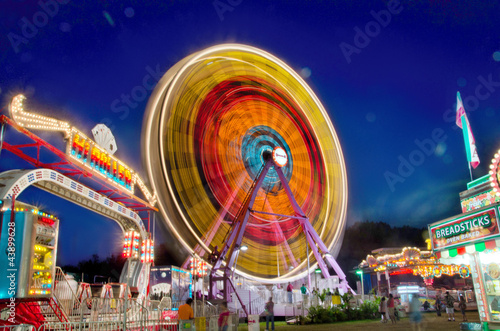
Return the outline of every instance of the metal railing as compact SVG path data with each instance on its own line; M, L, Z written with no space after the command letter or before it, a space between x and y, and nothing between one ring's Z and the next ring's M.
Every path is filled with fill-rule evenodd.
M257 297L248 303L249 308L249 312L250 310L252 314L259 315L264 311L267 300L266 300L260 296Z
M78 283L74 279L72 285L71 280L67 275L66 276L60 267L56 267L56 273L54 279L54 287L53 296L54 300L67 318L70 322L72 316L81 309L81 302L77 298L75 290L73 287L77 287Z
M129 323L127 323L124 329L123 322L117 321L99 321L95 322L75 322L59 323L45 324L39 327L38 331L72 330L78 331L83 330L87 331L94 330L108 331L127 330L138 330L145 331L149 330L153 331L160 330L164 331L167 330L177 330L177 323L162 321L156 321L155 323L151 323L140 325Z
M21 325L16 325L0 326L0 331L36 331L36 329L33 325L25 324L19 324Z
M43 313L46 310L42 304L40 307L45 318L45 321L42 330L55 330L64 329L68 330L76 328L95 328L102 327L105 331L108 327L117 329L115 326L130 328L146 328L156 325L169 325L173 324L163 317L161 310L149 310L135 300L104 298L92 298L90 299L84 299L78 310L73 308L67 322L58 320L51 315Z
M127 304L132 304L126 307L124 301L122 307L116 306L108 299L102 299L100 300L93 300L92 308L89 315L85 316L82 321L60 322L46 322L36 331L76 330L111 330L115 331L120 330L152 330L150 331L178 330L179 321L175 319L171 320L164 316L162 310L149 310L144 308L130 300ZM209 313L204 317L199 317L195 318L197 329L213 330L218 331L218 307L209 305L206 308ZM228 323L230 331L238 329L239 318L237 314L231 313ZM37 329L34 328L21 331L34 331ZM6 329L6 331L13 331L18 329Z
M73 330L111 330L115 331L122 330L155 330L178 330L178 320L168 314L169 312L159 308L160 304L157 302L150 304L147 308L133 300L102 298L93 298L85 301L81 306L79 310L73 309L72 320L66 322L62 322L56 318L47 318L38 329L32 326L24 325L20 325L5 327L0 327L0 331L40 331ZM217 322L220 311L219 307L206 302L205 311L205 317L195 317L197 329L214 330L218 330ZM229 330L237 330L239 318L234 312L230 314L229 325ZM37 305L44 304L36 302Z

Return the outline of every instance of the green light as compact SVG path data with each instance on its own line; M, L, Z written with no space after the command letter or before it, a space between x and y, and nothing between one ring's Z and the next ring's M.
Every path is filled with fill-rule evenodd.
M362 270L358 270L357 269L356 274L361 275L363 275L363 271Z
M315 274L316 272L317 274L322 272L320 268L319 268L315 270Z

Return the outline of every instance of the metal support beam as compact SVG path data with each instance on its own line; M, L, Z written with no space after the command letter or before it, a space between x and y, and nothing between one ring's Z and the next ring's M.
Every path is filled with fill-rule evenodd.
M106 180L95 175L91 172L83 165L72 162L68 155L18 124L11 119L4 115L0 115L0 123L4 126L8 125L21 134L25 140L30 139L31 143L13 144L7 142L5 136L2 142L2 148L21 158L37 168L43 168L55 170L66 176L69 176L80 182L82 176L92 182L93 185L100 187L100 190L108 190L107 197L115 201L121 200L126 207L138 210L158 210L148 202L140 198L133 194L118 189ZM50 157L51 161L47 163L41 161L41 151L44 156ZM36 147L36 153L33 148Z
M296 213L302 216L299 220L311 249L325 278L330 278L331 276L328 270L328 267L324 261L323 256L332 267L339 278L341 282L341 286L346 293L349 290L354 293L347 283L347 281L344 273L327 248L305 215L296 201L283 173L279 167L274 167L281 181L293 208Z
M248 194L236 216L223 247L218 257L213 266L210 276L210 285L209 298L212 300L217 299L217 291L216 282L221 279L224 283L223 296L224 301L230 301L229 293L230 286L234 287L230 280L232 273L232 268L241 244L250 213L255 212L252 208L259 189L262 185L264 179L271 167L273 167L277 173L284 189L289 199L291 205L296 215L284 215L262 212L259 213L298 219L306 237L308 243L326 279L331 277L328 267L323 258L325 257L340 278L342 288L346 291L351 290L347 283L344 273L330 254L326 246L321 239L296 201L292 192L280 167L276 165L272 159L269 159L263 167L260 173L254 182ZM221 268L223 260L227 257L225 268ZM238 295L238 299L248 317L246 310ZM216 276L220 271L224 272L222 276Z

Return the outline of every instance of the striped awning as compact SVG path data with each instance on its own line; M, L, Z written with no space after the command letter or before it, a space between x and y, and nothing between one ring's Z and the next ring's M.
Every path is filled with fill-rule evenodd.
M437 258L445 258L454 257L458 255L463 255L467 253L481 252L487 249L493 249L500 246L500 238L476 243L448 250L445 250L436 252Z

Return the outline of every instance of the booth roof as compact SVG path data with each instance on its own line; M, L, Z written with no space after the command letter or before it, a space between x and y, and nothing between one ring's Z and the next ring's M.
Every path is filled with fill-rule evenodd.
M487 249L491 250L497 247L500 247L500 238L495 238L497 239L492 239L480 242L473 243L471 244L467 244L462 247L454 248L448 250L444 250L435 252L437 258L445 258L454 257L458 255L463 255L467 253L470 254L476 252L481 252Z

